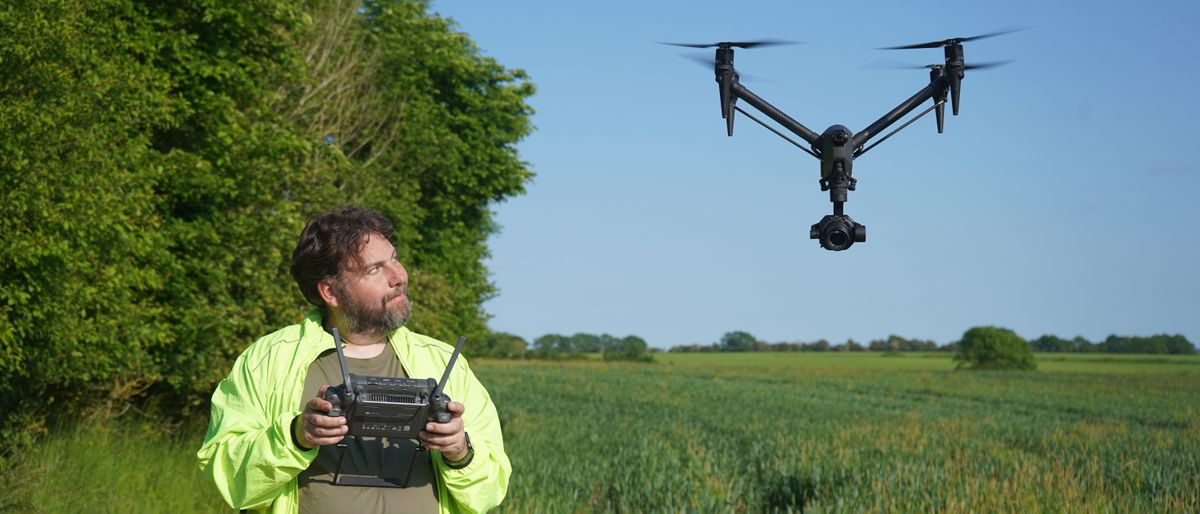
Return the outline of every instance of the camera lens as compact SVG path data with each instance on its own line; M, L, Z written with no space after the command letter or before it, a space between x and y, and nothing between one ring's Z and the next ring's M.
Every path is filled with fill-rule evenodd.
M849 239L848 234L841 227L831 230L828 236L828 240L831 246L837 247L841 247L846 244Z
M822 246L828 250L839 251L849 248L853 243L850 233L851 229L842 219L834 218L828 221L822 235L821 242Z

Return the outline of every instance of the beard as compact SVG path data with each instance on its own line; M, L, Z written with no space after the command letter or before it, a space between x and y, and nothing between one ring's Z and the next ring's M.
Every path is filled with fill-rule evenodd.
M363 301L349 294L341 286L335 286L339 298L343 299L342 312L348 329L351 333L364 334L387 334L405 325L410 318L412 312L411 301L406 297L407 288L399 288L386 296L378 302ZM406 295L400 302L392 306L388 306L391 301L400 295Z

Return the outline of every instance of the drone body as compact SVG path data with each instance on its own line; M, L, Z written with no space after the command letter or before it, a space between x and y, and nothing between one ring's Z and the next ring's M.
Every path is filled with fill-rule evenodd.
M996 66L1003 63L965 65L962 42L1012 32L1010 31L896 47L885 49L944 48L944 64L929 65L929 84L917 93L873 123L856 134L843 125L836 124L817 134L756 95L739 82L739 76L733 65L735 47L745 48L786 43L781 41L722 42L711 44L668 44L698 48L716 47L714 67L715 78L718 83L722 117L726 120L727 134L732 137L735 111L742 113L821 161L821 177L819 181L822 191L829 191L834 213L825 216L810 228L810 238L818 240L823 248L835 251L846 250L856 242L866 242L866 228L844 214L844 204L848 199L848 192L854 190L857 181L852 175L854 160L931 110L936 110L937 130L942 134L944 127L944 105L948 95L952 104L952 113L958 116L962 81L966 70ZM738 100L743 101L808 143L807 148L736 105ZM933 105L895 130L868 146L871 139L927 101L932 99Z

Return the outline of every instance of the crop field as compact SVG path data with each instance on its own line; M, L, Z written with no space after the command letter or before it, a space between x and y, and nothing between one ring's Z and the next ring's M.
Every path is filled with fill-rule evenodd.
M1200 512L1200 362L1197 358L1040 356L1038 372L955 372L948 356L919 354L748 353L659 355L657 364L486 362L476 366L500 408L515 474L503 512L987 512Z
M697 512L1200 512L1200 357L1039 355L1039 372L956 372L948 355L856 353L659 354L654 364L478 360L472 364L499 407L514 473L503 513ZM194 454L203 435L203 426L162 427L121 420L54 431L2 479L11 486L0 498L0 512L230 512L195 470Z

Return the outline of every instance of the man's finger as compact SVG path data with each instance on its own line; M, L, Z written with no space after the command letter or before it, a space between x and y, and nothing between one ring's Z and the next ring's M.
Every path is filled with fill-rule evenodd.
M340 440L346 433L345 427L336 427L330 428L322 427L308 426L306 432L312 436L327 438L336 437Z
M425 430L433 434L446 435L458 433L463 431L463 424L460 418L456 417L447 423L428 422L425 427Z
M306 434L306 439L315 446L327 446L337 444L343 440L343 436L327 437L315 437L310 434Z
M346 417L334 417L328 416L323 412L310 411L305 413L304 418L308 424L312 426L329 428L340 427L347 425Z
M315 411L326 412L333 408L332 403L324 399L326 392L330 386L328 385L323 385L312 399L307 403L307 407Z
M465 448L465 438L454 436L438 436L426 432L422 432L420 438L423 444L428 448L444 452L455 452Z
M329 411L334 406L330 402L320 398L312 398L307 404L307 408L312 411L320 412L324 413Z

